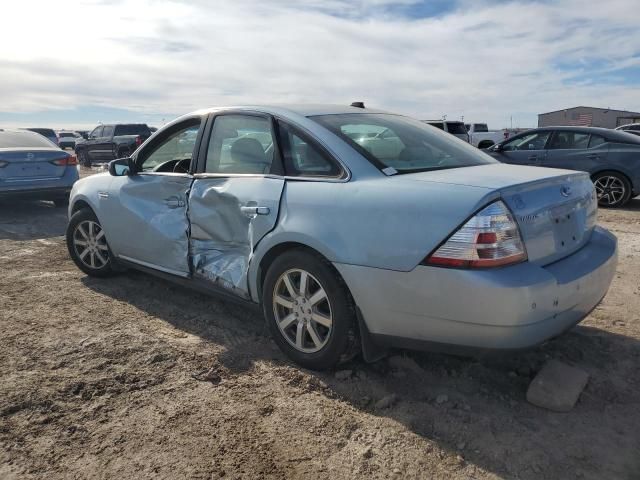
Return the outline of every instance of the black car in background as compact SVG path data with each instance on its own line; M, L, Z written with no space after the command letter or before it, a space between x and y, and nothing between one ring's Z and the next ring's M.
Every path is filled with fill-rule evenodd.
M504 163L539 166L584 171L588 172L593 180L600 205L604 207L620 207L640 193L640 137L622 131L591 127L545 127L528 130L495 145L484 151Z
M54 130L50 128L26 128L23 130L26 130L34 132L39 134L43 136L49 140L56 145L58 145L58 141L59 141L58 137Z
M85 166L90 166L94 163L101 163L108 162L114 159L126 157L135 151L152 133L149 127L145 124L105 124L97 127L91 132L86 140L77 140L75 149L79 162Z
M640 136L640 123L635 123L633 124L628 124L617 127L616 130L625 132Z

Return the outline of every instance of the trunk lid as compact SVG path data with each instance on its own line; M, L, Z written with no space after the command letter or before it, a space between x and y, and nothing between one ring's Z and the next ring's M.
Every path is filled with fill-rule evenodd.
M520 229L530 262L543 265L554 262L577 251L588 242L596 222L597 212L597 200L593 184L587 173L567 170L499 164L425 172L403 176L418 181L455 184L486 188L495 192L505 203L514 215Z
M0 165L5 165L0 168L0 184L4 183L34 180L55 179L63 176L67 166L54 164L53 161L69 158L70 154L59 149L35 148L18 148L0 149Z

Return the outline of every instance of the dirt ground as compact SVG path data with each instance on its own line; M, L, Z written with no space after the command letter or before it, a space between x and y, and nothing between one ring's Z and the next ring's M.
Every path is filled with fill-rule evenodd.
M640 471L640 198L621 211L600 211L599 222L620 238L620 262L614 283L603 303L579 326L557 339L526 353L477 360L444 355L401 351L372 365L355 359L341 374L307 372L288 361L269 338L259 313L180 288L142 273L128 272L108 280L89 279L70 262L62 236L66 223L66 212L44 202L0 204L0 478L299 478L586 479L639 479ZM576 407L569 414L552 413L526 403L525 394L530 380L550 357L584 368L591 378ZM386 409L377 402L393 393L394 397Z

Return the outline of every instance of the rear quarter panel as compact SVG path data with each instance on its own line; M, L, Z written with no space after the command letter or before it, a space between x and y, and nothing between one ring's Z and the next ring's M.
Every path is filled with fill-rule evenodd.
M594 174L603 171L610 170L619 171L625 174L630 179L634 193L640 193L640 147L637 145L614 143L609 144L609 150L605 161L594 166L590 173Z
M259 263L264 255L273 247L286 242L297 242L313 248L333 262L401 271L409 271L416 267L424 258L474 212L498 196L485 188L426 182L405 182L398 176L338 183L322 182L287 181L283 192L278 225L257 246L250 267L250 291L256 292Z

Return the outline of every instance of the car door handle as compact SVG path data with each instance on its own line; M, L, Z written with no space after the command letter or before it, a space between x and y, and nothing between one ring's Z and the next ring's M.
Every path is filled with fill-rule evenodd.
M527 158L530 160L537 160L537 155L532 155Z
M587 158L592 159L599 159L599 155L597 154L589 154L588 153Z
M271 212L270 211L269 207L261 206L241 206L240 209L243 214L248 216L259 215L267 215Z
M177 208L184 207L186 203L182 200L176 197L171 197L164 200L165 205L166 205L170 208Z

